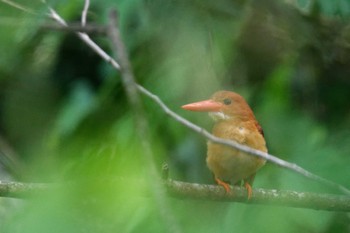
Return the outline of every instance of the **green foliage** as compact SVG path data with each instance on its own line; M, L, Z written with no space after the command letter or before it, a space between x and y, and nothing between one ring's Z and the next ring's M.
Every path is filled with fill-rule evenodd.
M347 27L336 17L349 18L349 1L314 1L318 8L317 14L301 15L294 7L306 8L308 1L296 1L297 6L286 5L284 1L265 1L197 0L185 1L133 0L91 1L88 23L107 24L110 9L118 8L122 35L127 47L137 81L158 95L171 109L209 130L212 124L208 116L184 111L179 107L189 102L207 98L218 89L234 90L247 98L264 130L270 153L297 164L319 175L349 187L349 115L349 80ZM10 145L23 169L12 175L27 182L77 182L81 184L70 189L58 189L24 201L0 199L0 232L169 232L169 227L161 211L160 201L152 197L153 181L130 106L120 81L120 75L71 34L41 29L42 25L52 22L46 18L47 9L42 3L29 1L17 1L38 13L31 15L0 2L0 52L0 107L1 137ZM345 232L349 227L349 218L346 214L281 207L185 200L168 198L170 210L181 229L186 232ZM156 168L160 171L162 162L169 162L171 178L200 183L214 183L205 164L206 140L190 131L166 115L156 104L141 95L150 132L140 136L150 141ZM268 164L258 172L254 187L316 192L337 192L284 169ZM79 21L84 1L48 1L68 22ZM95 41L110 53L108 38L92 35ZM7 179L4 174L0 173L1 180Z

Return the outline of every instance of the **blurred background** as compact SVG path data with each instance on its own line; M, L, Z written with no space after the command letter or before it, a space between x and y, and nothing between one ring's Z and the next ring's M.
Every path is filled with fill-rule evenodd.
M122 34L127 47L137 81L162 99L172 110L210 131L213 121L205 114L182 111L180 105L209 98L216 90L230 90L240 93L249 102L265 132L269 152L344 186L350 187L350 42L350 0L220 0L216 1L204 0L92 0L88 16L88 25L107 25L110 9L118 9ZM17 9L2 1L0 7L0 181L44 182L83 181L81 186L42 194L27 200L0 198L0 232L170 232L170 228L161 213L158 200L148 194L153 182L135 127L133 115L121 83L120 74L103 61L73 34L55 30L47 16L47 6L40 1L15 1L33 10L34 14ZM182 232L350 232L350 214L283 207L200 201L169 198L169 209ZM169 163L169 178L196 183L214 183L211 175L205 164L206 140L168 117L154 102L141 95L150 131L145 137L150 140L155 163L159 172L163 162ZM308 192L335 193L339 192L268 163L256 176L254 187ZM68 22L80 22L84 1L55 0L47 2ZM91 37L111 55L110 41L103 35L92 32ZM121 178L127 182L117 186L109 186L102 182ZM147 189L139 189L130 183L141 179Z

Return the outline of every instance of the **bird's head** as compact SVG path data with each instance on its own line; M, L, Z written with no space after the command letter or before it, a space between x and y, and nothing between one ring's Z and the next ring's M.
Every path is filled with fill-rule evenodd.
M255 119L252 111L247 103L242 96L234 92L226 91L219 91L214 93L212 97L208 100L201 101L188 104L182 106L183 109L193 111L204 112L208 112L211 117L216 121L236 119L246 120Z

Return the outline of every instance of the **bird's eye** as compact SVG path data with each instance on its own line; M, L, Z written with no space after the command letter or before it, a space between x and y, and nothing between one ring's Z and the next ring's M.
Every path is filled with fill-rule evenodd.
M230 105L232 102L232 100L228 98L227 98L223 100L223 103L226 105Z

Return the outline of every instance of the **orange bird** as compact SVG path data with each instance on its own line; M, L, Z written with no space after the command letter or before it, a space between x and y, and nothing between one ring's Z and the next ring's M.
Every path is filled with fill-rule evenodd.
M220 138L231 140L264 152L267 152L266 144L263 131L256 119L251 109L242 96L234 92L226 91L219 91L214 94L211 99L193 103L182 106L183 109L193 111L204 112L208 112L210 117L216 121L211 134ZM256 173L265 163L264 159L249 155L236 149L230 148L226 146L214 143L209 141L207 144L208 148L206 161L209 168L214 174L216 182L225 188L226 192L230 192L230 187L228 183L239 185L243 181L248 194L248 200L252 195L252 184Z

